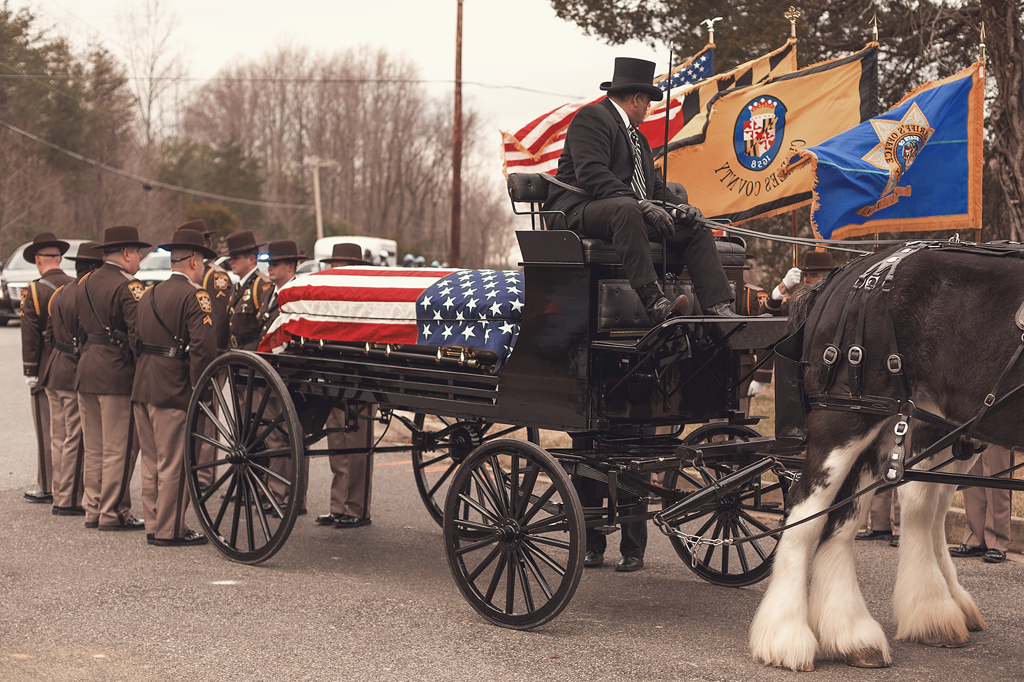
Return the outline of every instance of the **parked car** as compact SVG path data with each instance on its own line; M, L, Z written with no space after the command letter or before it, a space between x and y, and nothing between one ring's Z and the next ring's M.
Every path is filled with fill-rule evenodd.
M147 287L167 279L171 276L170 261L170 252L161 249L157 249L144 256L140 263L140 268L135 277Z
M28 242L18 247L8 259L0 274L0 285L2 285L2 295L0 295L0 326L4 326L11 320L17 320L20 316L21 295L24 288L28 287L29 283L39 277L38 269L23 258L24 249L32 243ZM67 259L76 255L79 245L88 240L68 239L70 247L61 263L62 269L70 276L75 277L75 262Z

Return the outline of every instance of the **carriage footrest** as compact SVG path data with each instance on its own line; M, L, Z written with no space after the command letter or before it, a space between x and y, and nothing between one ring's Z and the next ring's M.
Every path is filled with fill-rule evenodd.
M768 456L728 476L713 482L709 485L696 491L654 516L654 523L665 533L671 535L672 531L670 523L687 515L696 512L711 511L722 498L734 492L776 465L776 461Z

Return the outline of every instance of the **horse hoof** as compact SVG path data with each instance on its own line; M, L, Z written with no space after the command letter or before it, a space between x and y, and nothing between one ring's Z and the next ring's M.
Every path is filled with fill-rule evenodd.
M846 664L852 667L865 668L881 668L890 667L890 663L886 662L884 655L881 651L874 649L862 649L851 653L846 656Z
M966 646L967 640L960 641L956 640L948 640L937 637L932 638L927 638L921 641L923 644L930 647L941 648L962 648Z
M814 667L813 662L801 668L793 668L794 671L799 672L814 672ZM781 663L777 662L774 662L770 665L775 668L786 669L790 669Z

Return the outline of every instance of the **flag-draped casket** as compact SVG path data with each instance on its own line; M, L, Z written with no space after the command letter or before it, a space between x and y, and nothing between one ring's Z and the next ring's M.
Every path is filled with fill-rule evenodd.
M370 343L415 346L468 348L496 354L495 373L504 364L511 352L518 334L524 300L523 275L516 271L421 268L390 268L349 266L329 269L298 278L282 288L278 295L280 315L260 345L260 352L279 352L292 337L347 343Z

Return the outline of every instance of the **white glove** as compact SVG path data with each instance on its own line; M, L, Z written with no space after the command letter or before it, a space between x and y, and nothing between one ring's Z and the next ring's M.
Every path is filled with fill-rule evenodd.
M790 293L794 288L800 284L802 276L802 271L798 268L794 267L789 270L783 279L783 283L787 289Z
M747 395L749 397L753 397L760 394L766 390L766 384L755 380L750 383L748 388Z
M38 383L38 376L25 376L25 382L32 390L36 387Z

